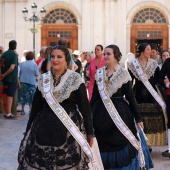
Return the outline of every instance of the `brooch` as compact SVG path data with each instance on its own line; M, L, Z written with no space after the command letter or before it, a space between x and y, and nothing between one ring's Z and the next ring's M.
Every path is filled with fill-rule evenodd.
M46 84L50 81L48 77L47 79L45 79L44 83Z

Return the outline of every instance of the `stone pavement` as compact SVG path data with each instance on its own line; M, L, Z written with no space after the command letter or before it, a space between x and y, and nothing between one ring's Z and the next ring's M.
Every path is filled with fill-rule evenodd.
M16 169L17 159L18 150L20 142L23 137L23 133L25 130L26 125L28 120L29 115L28 114L28 107L25 108L26 114L27 115L21 116L19 112L18 111L18 116L16 120L8 120L4 119L2 114L0 114L0 170L12 170ZM170 170L170 158L164 158L161 156L161 152L166 150L167 148L167 146L161 146L159 147L153 147L152 156L154 164L155 167L152 169L157 170Z

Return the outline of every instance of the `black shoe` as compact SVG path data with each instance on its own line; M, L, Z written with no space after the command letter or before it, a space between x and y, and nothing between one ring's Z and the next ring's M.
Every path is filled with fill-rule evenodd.
M162 152L162 156L165 157L169 157L170 159L170 155L169 150L165 150L167 151Z
M8 117L5 113L4 118L9 119L15 119L16 117L12 114L9 116Z

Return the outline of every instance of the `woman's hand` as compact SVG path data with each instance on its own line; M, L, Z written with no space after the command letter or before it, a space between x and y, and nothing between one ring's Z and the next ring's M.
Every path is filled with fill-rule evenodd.
M93 144L93 138L91 136L88 141L88 142L90 146L91 148Z
M143 130L144 128L143 122L138 122L137 124L139 128L140 126Z

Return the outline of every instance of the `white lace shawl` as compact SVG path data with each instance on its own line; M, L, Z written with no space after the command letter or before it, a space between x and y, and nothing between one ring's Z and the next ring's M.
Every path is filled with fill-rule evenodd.
M154 75L155 71L158 66L157 61L154 60L150 58L148 58L148 61L144 70L146 74L148 79L150 79L150 77ZM136 78L139 80L140 80L140 78L137 73L135 68L132 62L128 62L127 65L128 63L128 68L132 73L135 77ZM140 64L138 59L137 59L139 64Z
M54 96L59 103L60 103L65 100L69 98L71 93L72 92L78 89L83 82L84 84L84 81L82 77L77 73L68 69L65 74L61 77L60 83L55 87L53 85L54 80L53 79L52 74L51 77L51 89L53 93ZM42 87L43 83L42 74L39 80L38 87L38 89L42 92L43 90L43 85ZM42 94L43 96L43 93Z
M106 90L109 95L110 98L114 93L116 93L118 89L122 87L122 85L127 83L127 82L132 80L130 75L129 72L119 65L117 65L116 69L115 67L116 71L112 74L114 75L110 78L110 83L108 89L106 89ZM109 78L106 76L106 72L105 68L107 67L103 66L105 67L100 68L104 70L104 80L106 80ZM95 75L95 79L97 82L97 75Z

